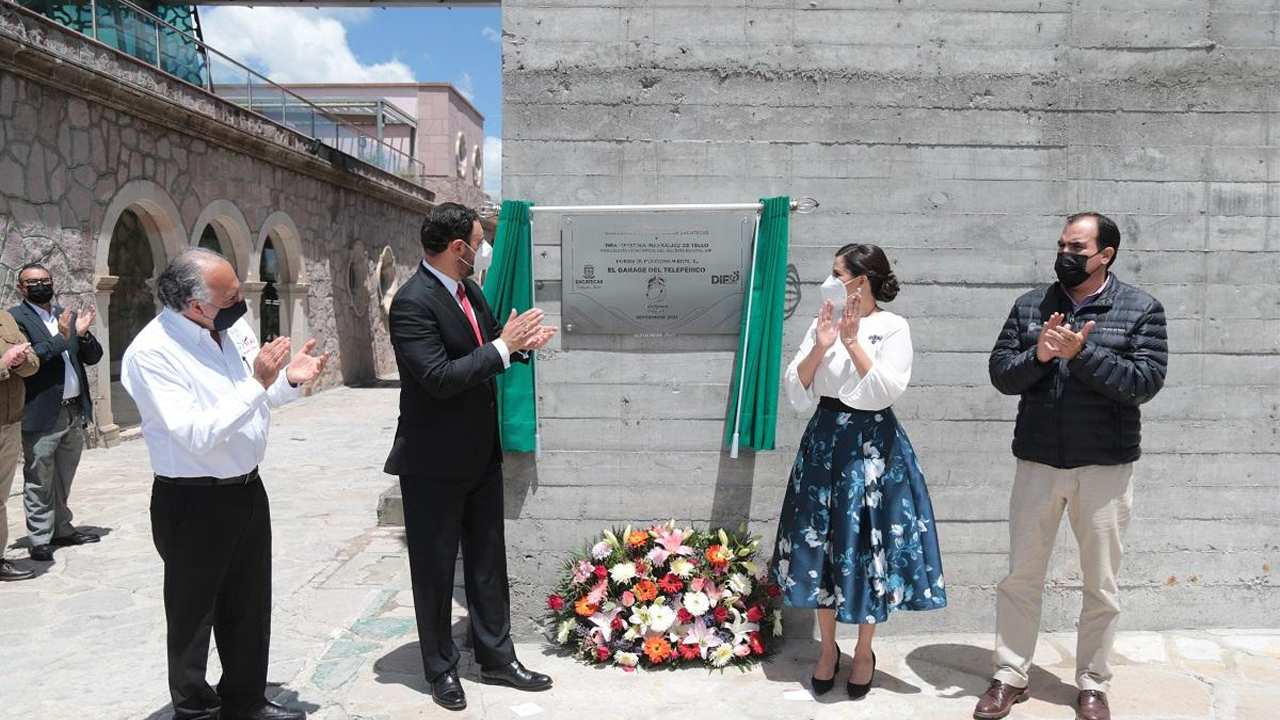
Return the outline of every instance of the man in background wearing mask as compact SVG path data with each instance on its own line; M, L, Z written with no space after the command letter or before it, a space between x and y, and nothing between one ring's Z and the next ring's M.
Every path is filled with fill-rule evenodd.
M1076 681L1079 689L1077 716L1083 720L1105 720L1110 717L1106 695L1112 675L1109 661L1120 610L1116 577L1122 561L1122 537L1131 517L1133 463L1140 457L1140 405L1153 398L1165 383L1167 349L1164 307L1150 295L1124 283L1111 273L1120 243L1120 233L1109 217L1088 212L1070 216L1058 242L1057 283L1026 293L1016 301L989 357L991 382L1001 393L1020 396L1012 450L1018 461L1009 508L1009 575L998 585L995 673L973 716L987 720L1005 717L1015 703L1027 699L1028 674L1036 645L1047 566L1064 507L1078 543L1084 595L1078 628Z
M428 213L419 233L425 256L417 272L396 294L389 312L390 332L402 384L399 423L384 471L400 477L416 617L425 674L436 703L453 711L467 706L457 667L460 655L451 635L455 563L461 542L471 639L482 682L509 685L524 691L550 688L551 678L527 669L516 658L510 634L510 607L504 536L502 463L494 378L514 361L527 362L529 351L542 347L558 329L541 325L545 313L533 308L517 317L513 310L504 327L499 325L477 284L470 279L485 270L492 252L475 211L454 203L442 203Z
M327 364L328 354L313 357L314 339L290 360L290 338L281 336L262 347L244 317L247 309L234 268L216 252L192 247L177 254L157 279L157 294L165 307L132 341L123 356L121 382L137 404L154 477L150 509L153 541L164 564L163 595L167 628L168 681L176 720L302 720L306 714L266 701L271 602L271 532L268 499L257 469L265 455L271 410L300 396L302 385L316 378ZM206 681L210 630L215 634L223 673L215 691Z
M84 429L92 417L92 401L85 366L98 363L104 351L90 331L97 311L92 303L81 313L53 304L54 286L50 271L36 262L20 268L17 288L25 301L10 310L40 362L40 370L25 379L26 394L22 425L24 504L32 560L44 562L53 561L53 547L99 542L99 535L76 530L67 500L85 443Z

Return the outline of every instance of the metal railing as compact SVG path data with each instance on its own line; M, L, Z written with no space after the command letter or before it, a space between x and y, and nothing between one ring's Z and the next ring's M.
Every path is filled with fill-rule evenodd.
M200 86L213 94L404 179L420 184L424 168L419 161L272 81L263 75L211 47L199 39L127 0L89 0L88 5L58 6L60 14L48 14L51 18L177 78ZM61 16L73 8L90 12L87 19L78 11L72 16ZM32 3L28 6L38 11L43 3Z

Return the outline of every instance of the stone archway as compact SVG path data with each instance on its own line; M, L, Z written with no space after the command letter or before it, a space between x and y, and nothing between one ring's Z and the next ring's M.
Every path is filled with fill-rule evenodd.
M299 230L289 215L283 212L274 212L266 218L259 232L246 281L242 281L245 298L253 314L252 323L264 343L273 333L288 335L297 349L310 338L309 320L308 285Z
M253 237L244 216L235 204L227 200L216 200L208 205L194 223L190 244L194 246L205 247L221 254L231 263L241 281L253 279L254 270L251 260L253 253Z
M171 257L185 246L187 239L178 209L166 192L151 181L135 180L121 188L106 209L98 237L95 268L95 293L99 319L96 330L108 356L107 361L96 364L96 422L105 444L114 446L119 440L121 429L137 425L137 410L119 383L120 361L130 341L155 315L159 308L153 282Z

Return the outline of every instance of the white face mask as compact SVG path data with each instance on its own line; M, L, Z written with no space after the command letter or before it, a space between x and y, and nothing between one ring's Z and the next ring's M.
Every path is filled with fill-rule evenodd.
M484 273L489 268L492 261L493 249L487 239L482 241L481 245L474 253L474 263L467 263L466 259L462 261L471 266L477 275Z
M841 316L848 294L846 289L847 283L834 276L829 276L822 284L820 289L822 300L831 302L833 306L833 318L838 318ZM861 291L859 286L855 291Z

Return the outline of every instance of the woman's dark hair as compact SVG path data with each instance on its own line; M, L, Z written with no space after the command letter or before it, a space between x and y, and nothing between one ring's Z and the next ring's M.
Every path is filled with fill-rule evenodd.
M847 271L854 276L867 276L874 298L881 302L890 302L896 298L900 289L898 280L892 271L888 259L881 248L872 244L854 244L843 245L835 255L842 260Z
M475 210L456 203L446 202L438 205L428 212L421 226L420 239L425 252L433 256L446 249L452 240L461 239L469 243L474 223L479 217Z

